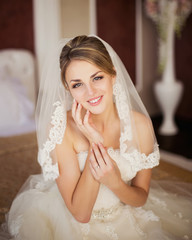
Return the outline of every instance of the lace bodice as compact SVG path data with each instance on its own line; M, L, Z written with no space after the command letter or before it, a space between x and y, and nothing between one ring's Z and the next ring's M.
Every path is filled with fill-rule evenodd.
M146 154L142 154L135 150L133 152L126 156L126 158L122 157L119 150L114 150L113 148L109 148L107 151L111 158L116 162L121 174L122 179L127 183L136 176L136 174L139 170L148 168L152 168L157 165L158 165L159 162L158 149L148 156L144 155ZM94 210L102 209L106 209L113 208L119 204L120 202L119 198L117 198L115 194L105 186L101 184L97 199L94 208ZM83 171L88 152L84 151L86 152L81 152L76 156L78 156L79 166L80 166L80 170Z

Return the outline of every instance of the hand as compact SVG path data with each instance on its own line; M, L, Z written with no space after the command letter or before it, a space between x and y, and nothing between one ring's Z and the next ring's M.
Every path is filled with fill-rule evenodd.
M72 107L72 115L75 122L77 126L84 135L88 140L90 143L91 145L93 142L97 143L101 142L102 144L104 141L103 136L102 136L91 121L90 117L90 113L89 110L87 110L85 115L83 120L82 118L81 115L82 106L79 102L79 105L76 100L75 100Z
M100 143L97 145L93 143L92 146L92 151L90 155L90 169L95 179L99 181L101 183L105 185L109 188L112 189L117 189L121 180L121 175L118 167L115 161L112 159L111 158L102 144Z

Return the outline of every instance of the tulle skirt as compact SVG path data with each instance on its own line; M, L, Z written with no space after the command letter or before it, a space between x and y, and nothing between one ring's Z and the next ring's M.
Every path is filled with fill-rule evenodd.
M34 175L29 178L22 188L13 202L5 224L2 225L3 230L0 234L0 239L29 240L129 240L141 240L145 239L152 240L170 240L192 239L192 184L163 181L152 181L149 196L146 204L142 207L137 208L128 206L121 203L109 209L99 209L92 217L89 223L80 223L76 221L68 210L60 194L55 182L44 182L42 175Z

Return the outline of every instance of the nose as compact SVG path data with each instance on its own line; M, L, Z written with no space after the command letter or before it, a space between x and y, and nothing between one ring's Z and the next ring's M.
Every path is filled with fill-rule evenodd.
M88 84L90 85L87 85L87 92L89 96L93 96L95 92L95 89L92 84Z

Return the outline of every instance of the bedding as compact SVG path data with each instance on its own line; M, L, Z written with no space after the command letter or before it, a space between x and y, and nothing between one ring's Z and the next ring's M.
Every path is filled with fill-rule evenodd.
M36 100L35 81L35 70L34 59L31 53L26 50L1 50L0 53L0 136L8 136L21 134L34 131L35 129L34 113Z

